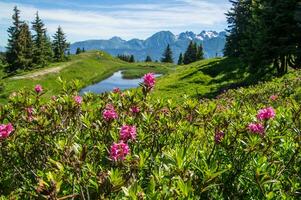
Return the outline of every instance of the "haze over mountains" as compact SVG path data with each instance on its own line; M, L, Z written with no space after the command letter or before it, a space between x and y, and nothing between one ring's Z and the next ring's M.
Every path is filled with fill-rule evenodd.
M4 52L6 50L5 47L0 46L0 52Z
M85 48L85 50L103 50L115 56L119 54L133 54L137 60L142 61L149 55L154 60L160 60L163 52L169 43L173 52L174 61L176 62L181 52L183 53L185 52L190 41L193 41L199 44L202 44L204 49L204 54L206 58L209 58L223 55L223 50L225 45L226 39L226 32L206 31L202 31L201 33L197 34L193 32L185 32L175 35L169 31L162 31L156 33L150 37L145 40L135 39L130 40L126 41L119 37L114 37L108 40L89 40L78 42L71 44L70 49L71 53L75 53L77 48Z

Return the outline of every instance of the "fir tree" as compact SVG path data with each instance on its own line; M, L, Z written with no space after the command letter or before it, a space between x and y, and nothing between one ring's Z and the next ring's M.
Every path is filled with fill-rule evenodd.
M80 48L79 47L76 49L76 53L77 55L81 53L82 52Z
M53 53L52 54L51 44L49 39L47 35L47 32L45 26L43 22L40 18L37 11L35 18L35 20L36 21L32 22L32 29L33 29L35 33L33 36L33 42L34 46L33 53L33 60L34 64L41 66L44 66L48 64L51 60Z
M14 7L14 13L12 17L13 23L13 24L8 30L8 38L9 36L7 49L6 56L6 60L8 63L7 71L11 72L17 70L18 66L18 56L19 52L18 45L18 40L20 31L20 27L21 27L23 23L20 19L20 9L19 11L17 7Z
M135 61L134 55L131 55L129 61L130 63L134 63Z
M145 60L145 62L152 62L152 60L150 56L147 56Z
M23 23L20 27L20 31L18 35L17 52L18 52L17 59L17 63L20 69L25 69L27 70L31 68L33 64L32 60L33 56L33 50L32 52L33 47L32 38L29 28L29 26L25 23Z
M86 52L84 47L83 49L82 47L82 52Z
M183 57L182 53L180 53L178 61L178 65L182 65L183 63Z
M196 61L197 59L197 47L196 43L195 43L192 41L191 41L184 55L183 63L185 64L189 64Z
M196 60L198 61L199 60L203 60L204 58L204 54L202 45L200 44L197 48Z
M168 44L166 49L163 54L163 56L161 60L161 62L168 63L173 63L173 54L169 44Z
M57 31L53 37L53 41L52 45L54 54L54 59L57 61L62 61L66 59L66 55L65 54L69 47L69 43L67 43L66 37L61 27L59 26Z

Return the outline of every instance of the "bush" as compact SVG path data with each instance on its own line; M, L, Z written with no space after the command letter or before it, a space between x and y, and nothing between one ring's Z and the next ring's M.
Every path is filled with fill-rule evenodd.
M180 106L169 101L150 101L150 93L154 84L151 75L146 76L141 93L134 91L121 92L120 90L98 96L90 94L80 97L77 93L77 82L71 88L65 85L61 94L48 100L43 100L43 88L38 86L32 91L20 91L11 95L9 103L0 108L2 124L12 123L14 131L10 132L4 125L0 126L2 137L0 144L0 193L4 199L65 199L69 198L82 199L265 199L299 198L301 190L300 148L301 134L300 100L293 97L301 82L297 75L267 83L246 89L232 90L221 95L217 99L197 101L189 98ZM255 124L258 130L249 124Z

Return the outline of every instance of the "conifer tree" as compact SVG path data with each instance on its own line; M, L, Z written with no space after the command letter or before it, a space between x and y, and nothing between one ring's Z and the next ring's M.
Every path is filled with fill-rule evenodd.
M202 45L200 44L197 48L196 60L198 61L199 60L203 60L204 58L204 54Z
M82 52L80 48L79 47L76 49L76 53L77 55L81 53Z
M134 63L135 61L134 55L131 55L129 61L130 63Z
M82 52L86 52L85 48L82 48Z
M57 31L53 37L53 41L52 45L54 54L54 59L57 61L62 61L66 59L66 55L65 54L67 51L69 47L69 43L67 43L66 37L61 27L59 26Z
M34 46L33 51L33 60L34 64L40 66L44 66L48 64L51 60L53 53L52 54L51 44L47 35L47 32L45 26L43 22L40 18L38 12L37 12L35 16L35 19L33 23L32 21L32 29L33 29L35 33L33 36L33 42Z
M19 67L18 64L18 56L19 52L18 45L18 41L20 30L20 28L23 23L24 22L20 20L20 9L19 11L17 7L14 7L14 13L12 17L13 23L13 24L8 30L8 38L9 36L6 54L6 60L8 63L7 71L11 72L15 71Z
M183 54L181 52L178 59L178 65L182 65L183 63Z
M184 55L183 63L185 64L189 64L196 61L197 59L197 47L196 43L195 43L192 41L191 41Z
M20 27L20 31L18 35L17 51L18 53L17 58L17 62L18 68L27 70L31 68L32 68L33 62L32 57L33 59L33 53L32 49L33 49L32 37L30 32L29 27L26 23L23 23Z
M163 54L163 56L161 60L161 62L168 63L173 63L173 54L169 44L168 44L166 49L165 50Z
M145 60L145 62L152 62L152 60L150 56L147 56Z

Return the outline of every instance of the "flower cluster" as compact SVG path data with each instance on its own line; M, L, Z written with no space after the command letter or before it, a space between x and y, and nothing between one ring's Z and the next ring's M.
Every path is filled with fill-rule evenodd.
M43 90L42 86L38 84L38 85L35 86L35 90L37 94L38 92L38 94L42 92Z
M130 109L130 111L134 114L136 114L140 112L140 108L137 106L132 106Z
M221 142L223 138L224 138L225 134L223 131L219 131L215 133L214 139L216 144L222 143Z
M127 155L128 155L130 150L128 144L127 144L122 141L118 142L120 143L113 143L113 144L110 149L110 158L115 161L121 160L122 161L124 160Z
M120 94L121 92L120 88L114 88L113 91L113 93Z
M106 121L111 121L109 120L117 119L118 117L118 115L114 108L110 103L109 105L107 105L105 110L103 112L103 117L105 120Z
M26 107L27 117L28 115L28 120L31 122L33 119L33 108L32 107L28 107L27 109Z
M5 124L1 124L0 127L0 139L4 139L8 137L14 129L11 123L10 123L6 125Z
M74 99L75 103L78 105L82 104L82 97L80 96L75 96Z
M260 110L259 111L257 115L257 119L260 120L265 120L272 119L274 118L276 114L274 109L271 107L267 107L269 108L265 108Z
M120 138L122 141L135 140L136 138L136 127L134 126L125 125L121 127L120 134Z
M146 73L148 74L144 75L143 80L144 84L148 89L152 89L154 87L155 83L155 78L154 73Z
M258 134L263 135L265 130L263 125L260 123L250 123L248 126L248 130L251 132Z

